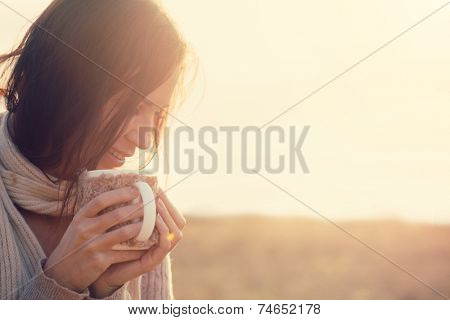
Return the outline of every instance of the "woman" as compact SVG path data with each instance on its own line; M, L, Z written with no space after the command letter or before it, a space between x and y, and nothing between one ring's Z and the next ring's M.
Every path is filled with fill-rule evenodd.
M160 137L185 69L187 47L173 23L158 5L149 0L54 0L31 27L16 50L0 57L1 65L10 60L11 72L4 93L7 111L1 115L0 156L0 229L2 258L0 264L1 299L172 299L170 252L181 238L181 232L186 222L164 193L159 191L157 227L161 235L159 244L148 251L112 251L112 245L134 237L140 229L140 223L130 224L110 232L104 232L111 226L105 216L114 214L120 223L143 215L132 206L124 206L98 217L98 212L107 207L132 200L136 195L133 189L123 188L103 193L76 212L73 197L77 185L77 179L84 170L119 168L136 148L157 151Z

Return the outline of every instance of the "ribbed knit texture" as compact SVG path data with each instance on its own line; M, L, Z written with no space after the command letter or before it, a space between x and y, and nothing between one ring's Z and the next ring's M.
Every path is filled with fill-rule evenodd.
M94 198L98 196L102 193L127 186L133 186L137 181L142 181L148 184L152 190L155 195L158 187L157 177L153 176L142 175L135 172L123 172L118 175L104 173L99 176L93 177L88 177L88 171L86 170L78 177L80 185L77 206L81 208ZM152 233L148 240L144 241L137 241L134 239L130 239L114 246L112 250L123 250L144 249L148 249L155 245L159 242L159 232L157 228L154 228ZM98 213L99 216L123 206L131 204L130 202L116 204L104 209ZM116 224L106 231L110 231L131 223L139 221L137 220L131 220Z
M18 150L12 142L6 127L6 123L8 112L0 113L0 195L1 199L0 210L0 250L2 258L0 260L0 299L95 299L89 296L89 290L85 289L82 293L76 292L62 286L53 279L46 276L42 267L47 258L40 244L32 231L14 204L38 214L47 214L54 215L57 211L59 204L58 196L64 190L65 182L57 185L50 181L41 170L28 161ZM168 254L163 262L153 270L126 283L105 299L119 300L128 299L173 299L171 267L171 258Z

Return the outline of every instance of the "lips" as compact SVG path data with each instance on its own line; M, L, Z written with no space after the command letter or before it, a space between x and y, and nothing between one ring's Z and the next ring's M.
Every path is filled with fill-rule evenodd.
M116 157L117 159L121 160L125 158L126 157L130 157L134 155L134 151L130 152L122 152L116 149L111 149L110 153Z
M124 161L125 159L125 155L114 150L113 150L109 152L114 158L120 161Z

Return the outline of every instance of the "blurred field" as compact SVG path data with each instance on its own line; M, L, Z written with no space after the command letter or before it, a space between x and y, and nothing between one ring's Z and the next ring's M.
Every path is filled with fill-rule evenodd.
M382 258L334 226L326 222L298 218L274 218L248 215L242 216L211 218L196 218L187 216L188 223L184 230L184 237L173 253L173 280L176 299L443 299L438 294ZM341 226L446 296L450 297L450 226L413 224L395 221L362 221L358 222L338 222Z

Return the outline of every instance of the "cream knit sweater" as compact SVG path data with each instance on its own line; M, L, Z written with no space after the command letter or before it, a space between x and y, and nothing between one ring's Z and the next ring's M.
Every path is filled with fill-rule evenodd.
M53 279L47 277L43 271L43 265L47 258L42 248L34 234L14 204L18 204L23 208L41 214L55 214L55 204L58 200L58 186L50 181L43 173L23 156L12 142L6 124L7 117L9 112L2 112L0 116L0 195L1 199L0 210L0 250L1 254L0 265L0 291L1 299L92 299L88 289L81 293L76 292L60 285ZM171 258L168 254L164 261L153 270L126 283L105 299L121 300L126 299L173 299L171 268Z

